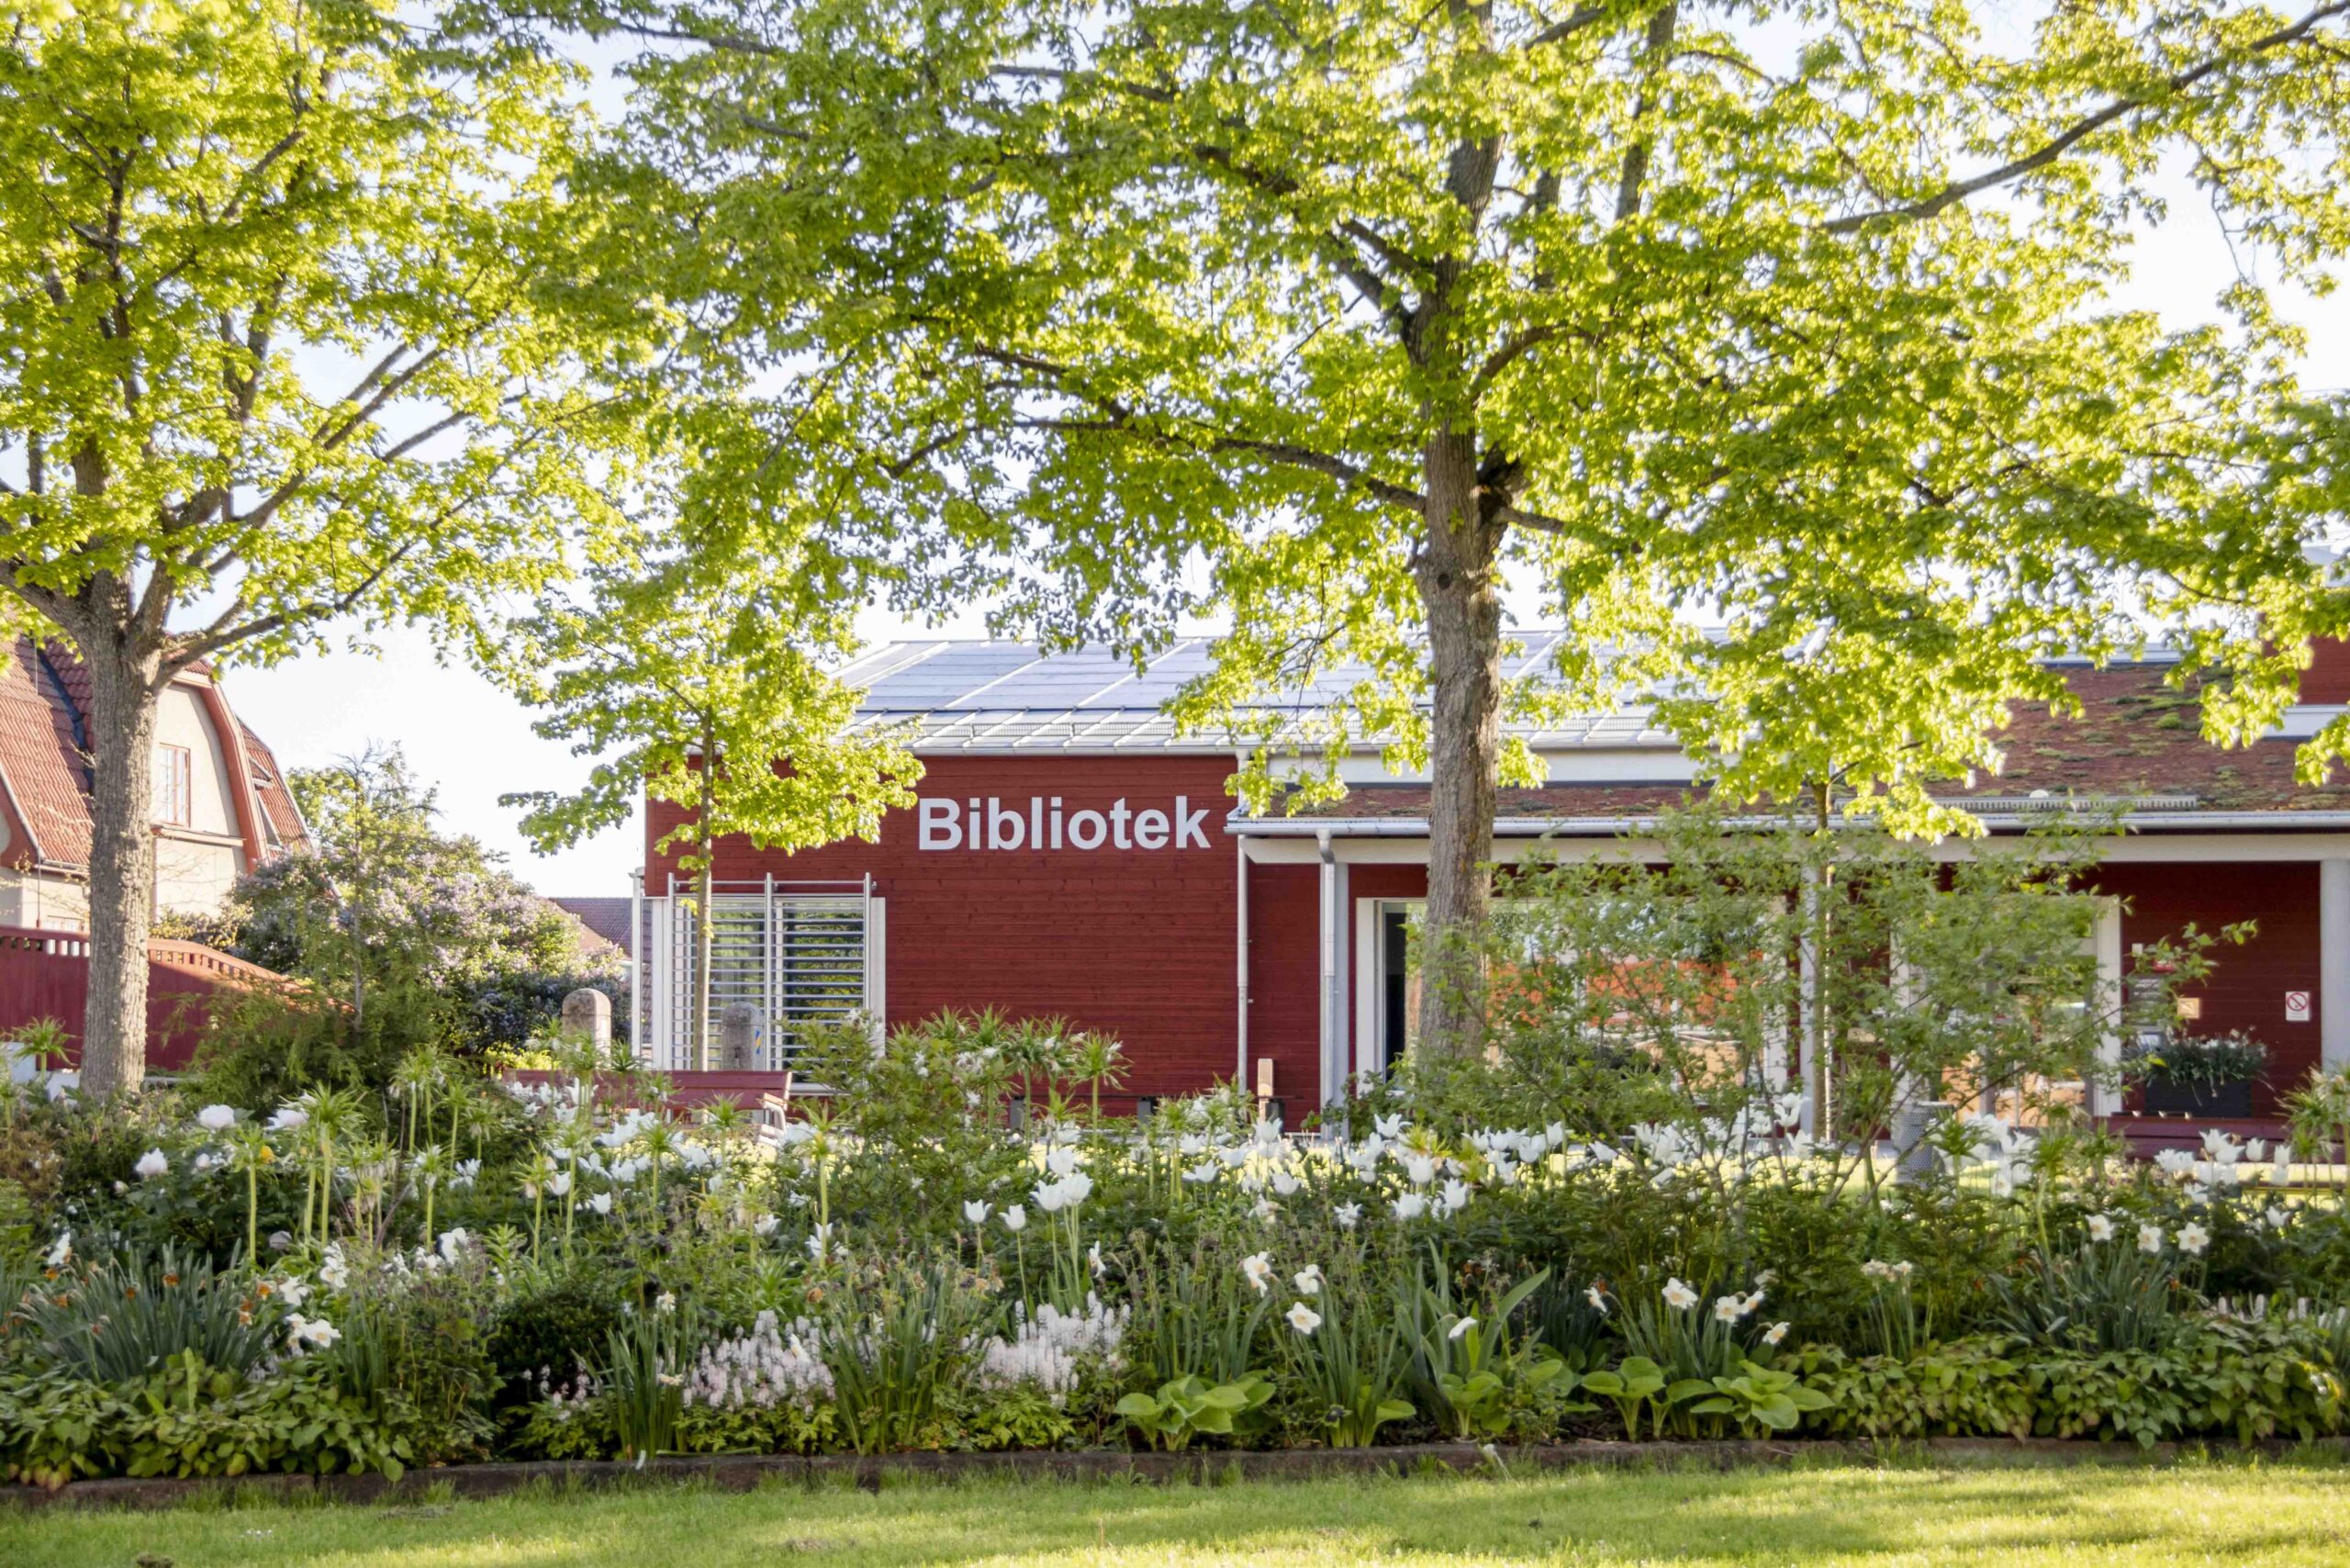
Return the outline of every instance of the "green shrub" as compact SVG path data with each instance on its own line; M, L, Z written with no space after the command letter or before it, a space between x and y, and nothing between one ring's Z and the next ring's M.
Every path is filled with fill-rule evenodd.
M1997 1337L1971 1337L1932 1346L1907 1360L1883 1355L1853 1357L1832 1346L1810 1346L1793 1360L1807 1383L1828 1395L1829 1406L1808 1415L1807 1428L1828 1436L1903 1441L1931 1437L2025 1436L2032 1428L2032 1405L2006 1341Z

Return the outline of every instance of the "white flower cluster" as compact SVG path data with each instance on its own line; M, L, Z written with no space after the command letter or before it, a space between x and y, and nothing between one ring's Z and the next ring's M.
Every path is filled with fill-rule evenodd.
M1039 1185L1033 1191L1032 1199L1039 1211L1048 1215L1080 1205L1093 1191L1093 1179L1080 1168L1080 1154L1076 1148L1057 1145L1048 1150L1046 1159L1047 1169L1054 1179Z
M1914 1264L1907 1260L1892 1262L1872 1258L1862 1264L1861 1272L1864 1278L1879 1283L1906 1282L1914 1271Z
M981 1343L976 1379L982 1387L1001 1390L1027 1384L1041 1390L1058 1406L1076 1385L1085 1361L1094 1361L1112 1372L1123 1368L1119 1353L1130 1309L1105 1305L1097 1295L1090 1293L1082 1311L1066 1314L1049 1303L1040 1305L1032 1317L1023 1307L1014 1307L1011 1337L993 1337Z
M830 1370L814 1350L815 1332L804 1319L782 1327L772 1311L761 1311L749 1333L703 1347L682 1387L685 1403L718 1408L773 1408L830 1397L834 1386Z
M2251 1172L2270 1160L2268 1141L2258 1138L2241 1143L2224 1131L2209 1128L2202 1133L2199 1152L2168 1148L2156 1153L2155 1165L2166 1176L2185 1182L2188 1198L2198 1205L2208 1204L2215 1194L2233 1193L2244 1184ZM2277 1144L2273 1161L2267 1164L2266 1180L2271 1185L2281 1186L2290 1182L2291 1152L2289 1144Z

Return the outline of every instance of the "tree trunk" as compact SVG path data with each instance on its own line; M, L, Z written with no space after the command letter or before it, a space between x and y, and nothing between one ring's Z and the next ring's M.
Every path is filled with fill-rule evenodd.
M1490 857L1501 737L1500 600L1494 558L1502 530L1482 514L1474 436L1449 431L1433 438L1424 454L1428 536L1416 570L1429 636L1431 712L1428 895L1424 924L1419 1043L1427 1049L1464 1053L1476 1049L1483 1035L1483 971L1475 946L1490 907Z
M152 788L154 734L157 722L159 654L136 650L102 634L76 640L91 678L89 729L93 775L89 902L90 946L82 1068L84 1091L102 1095L136 1090L143 1079L147 1042L148 943L153 908L155 868Z
M692 1050L688 1058L694 1067L707 1069L711 1066L710 1034L712 991L711 967L714 956L714 849L711 829L714 813L714 736L705 730L702 745L698 829L699 865L697 878L696 961L695 990L692 1009Z

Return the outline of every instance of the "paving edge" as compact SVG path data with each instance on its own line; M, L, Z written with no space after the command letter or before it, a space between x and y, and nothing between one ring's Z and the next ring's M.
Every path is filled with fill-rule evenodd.
M426 1495L484 1498L540 1487L591 1490L655 1482L707 1484L732 1492L775 1484L852 1484L877 1490L887 1478L1117 1480L1158 1484L1492 1470L1495 1455L1508 1474L1596 1467L1724 1469L1832 1459L1873 1463L1908 1459L1962 1464L2016 1462L2159 1465L2202 1454L2280 1457L2314 1454L2350 1463L2350 1438L2244 1444L2167 1442L2149 1447L2091 1439L1946 1438L1884 1443L1826 1439L1628 1442L1593 1440L1487 1450L1470 1443L1435 1443L1357 1450L1199 1450L1173 1454L1112 1450L923 1453L861 1456L726 1455L663 1457L639 1465L618 1462L494 1462L409 1471L397 1483L378 1474L265 1474L237 1477L106 1479L73 1482L55 1490L26 1485L0 1485L0 1507L162 1509L222 1494L262 1501L301 1500L357 1504L411 1502Z

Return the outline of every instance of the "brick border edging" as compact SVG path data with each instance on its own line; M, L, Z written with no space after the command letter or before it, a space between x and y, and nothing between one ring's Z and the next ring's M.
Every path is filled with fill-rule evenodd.
M639 1466L621 1462L492 1462L409 1471L397 1483L378 1474L266 1474L232 1477L79 1480L54 1491L28 1485L0 1485L0 1507L161 1509L218 1493L358 1504L402 1501L444 1485L463 1499L498 1496L541 1484L599 1489L645 1480L708 1483L724 1491L747 1491L774 1481L809 1484L837 1477L877 1489L885 1476L1131 1479L1162 1484L1225 1479L1281 1480L1346 1474L1402 1473L1433 1467L1457 1472L1476 1471L1491 1462L1480 1446L1454 1441L1360 1450L1194 1450L1173 1454L1112 1450L921 1453L873 1456L715 1455L664 1457ZM2230 1445L2167 1441L2150 1447L2094 1439L1942 1438L1901 1442L1826 1439L1630 1442L1593 1440L1499 1449L1505 1469L1540 1472L1600 1467L1712 1468L1779 1465L1811 1457L1875 1462L1902 1453L1997 1462L2020 1458L2065 1463L2163 1463L2206 1452L2286 1455L2315 1451L2350 1463L2350 1438Z

